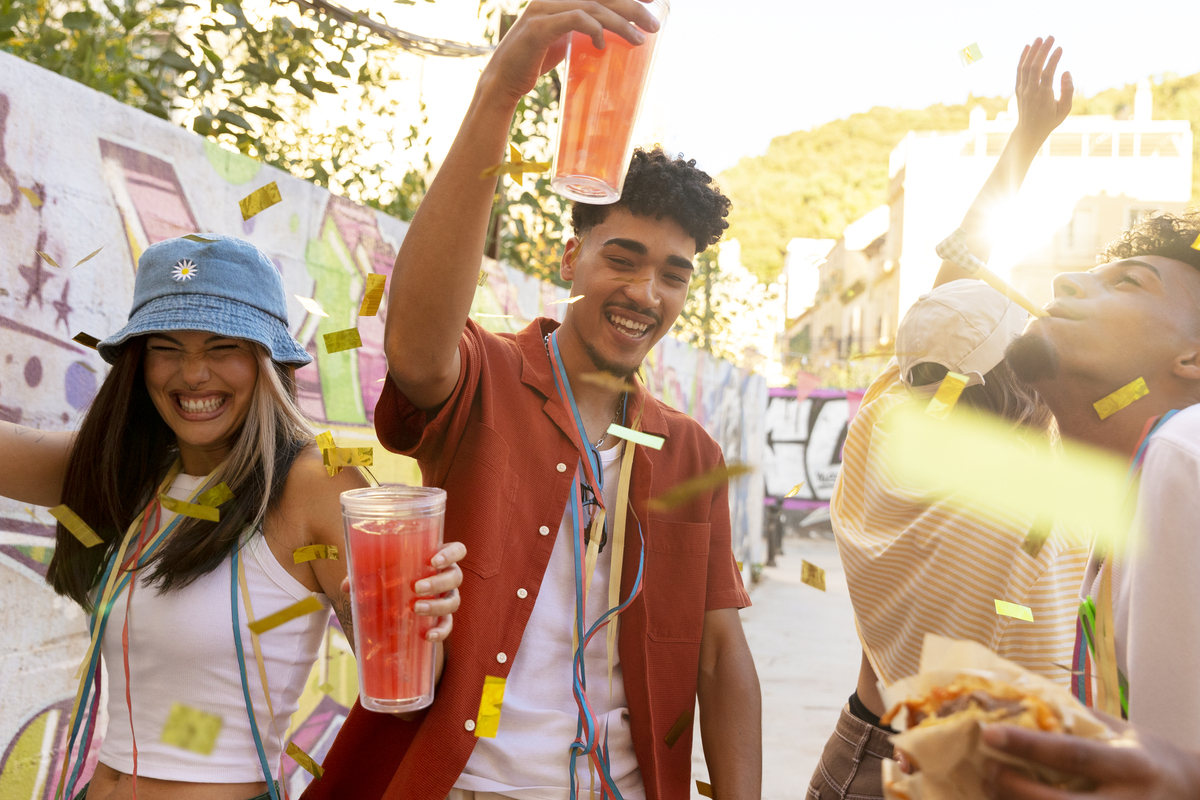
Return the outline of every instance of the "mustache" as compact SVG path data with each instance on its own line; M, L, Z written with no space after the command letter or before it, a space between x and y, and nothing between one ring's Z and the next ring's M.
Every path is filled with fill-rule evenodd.
M620 308L655 320L656 325L661 325L662 321L661 315L652 309L643 309L638 307L634 304L617 301L613 301L605 305L606 310L610 308Z

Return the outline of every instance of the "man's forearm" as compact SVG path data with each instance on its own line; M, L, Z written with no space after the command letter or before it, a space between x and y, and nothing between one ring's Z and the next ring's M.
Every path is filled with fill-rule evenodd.
M715 800L756 800L761 797L762 756L761 695L758 679L751 654L743 639L740 646L725 647L709 669L701 668L698 678L698 693L702 742Z

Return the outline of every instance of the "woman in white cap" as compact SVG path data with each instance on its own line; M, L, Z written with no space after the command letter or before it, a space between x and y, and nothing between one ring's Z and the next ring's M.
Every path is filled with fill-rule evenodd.
M893 758L892 730L879 725L884 709L877 687L917 673L925 633L974 640L1029 669L1066 686L1074 641L1077 594L1089 551L1086 538L1049 521L965 508L952 497L934 497L889 467L885 454L893 435L886 421L894 410L913 403L926 404L950 371L968 378L953 413L985 413L1010 424L1014 437L1049 437L1054 418L1044 400L1016 379L1004 359L1006 346L1023 331L1029 315L1014 302L947 259L932 290L910 308L897 329L896 358L871 385L849 429L830 509L863 652L858 682L823 753L808 790L810 800L883 797L882 760ZM1026 46L1018 69L1017 92L1020 120L1001 159L955 235L974 256L986 258L991 249L986 234L987 211L1017 190L1042 142L1070 111L1070 75L1064 74L1061 100L1054 97L1053 78L1062 49L1051 54L1053 38ZM1033 623L1022 622L996 614L995 599L1008 600L1032 608Z
M212 235L156 243L140 257L128 324L97 347L112 367L77 432L47 433L0 422L0 451L22 457L0 460L0 494L40 506L64 506L85 524L60 522L48 582L89 611L92 640L70 724L68 748L57 796L70 797L78 788L97 719L101 677L107 679L108 723L92 781L75 796L99 800L277 800L283 733L315 662L331 605L352 642L345 560L330 557L296 563L292 551L310 545L344 546L339 493L367 485L356 469L329 476L296 399L294 370L312 359L289 334L283 282L271 261L253 245L235 238ZM457 606L463 545L451 542L436 554L416 612L440 618L427 637L444 642ZM252 613L258 620L314 596L321 609L277 626L254 641L246 624ZM177 513L181 501L217 510L217 521Z

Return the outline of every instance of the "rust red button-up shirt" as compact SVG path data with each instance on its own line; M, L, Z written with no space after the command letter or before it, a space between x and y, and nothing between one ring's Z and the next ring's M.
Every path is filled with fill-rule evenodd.
M541 318L517 334L495 335L468 321L459 348L463 367L457 387L433 419L412 405L388 380L376 410L375 422L381 443L418 460L426 484L447 490L445 537L466 544L460 609L446 647L446 665L432 706L410 722L354 706L324 763L325 774L304 793L305 800L443 800L466 765L476 741L473 731L486 674L506 678L534 605L566 507L580 452L578 429L556 391L543 339L558 324ZM727 488L723 485L667 512L650 512L648 499L723 462L719 446L694 419L659 402L640 387L631 401L629 419L641 418L642 431L666 438L662 449L636 448L629 499L646 541L644 591L620 617L618 641L634 746L648 800L682 800L690 794L692 726L669 748L664 738L680 717L694 708L704 613L709 610L750 605L732 554ZM638 566L637 528L631 517L627 527L621 599L628 597Z

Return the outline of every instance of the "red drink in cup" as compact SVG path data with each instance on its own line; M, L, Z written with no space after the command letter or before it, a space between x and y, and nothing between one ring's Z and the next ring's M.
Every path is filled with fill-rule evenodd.
M402 486L383 486L344 492L341 496L348 554L355 647L359 676L361 705L369 710L387 712L416 710L431 705L434 695L434 643L427 640L425 635L436 625L436 618L415 614L415 583L436 573L430 562L442 544L446 492L440 489Z
M577 32L572 34L567 51L565 85L560 113L559 137L554 159L551 186L555 192L570 199L596 204L615 203L620 197L632 152L634 127L641 107L661 31L657 33L647 33L647 41L637 47L610 31L604 30L605 49L597 50L589 36ZM654 0L645 6L664 25L670 8L668 0Z

